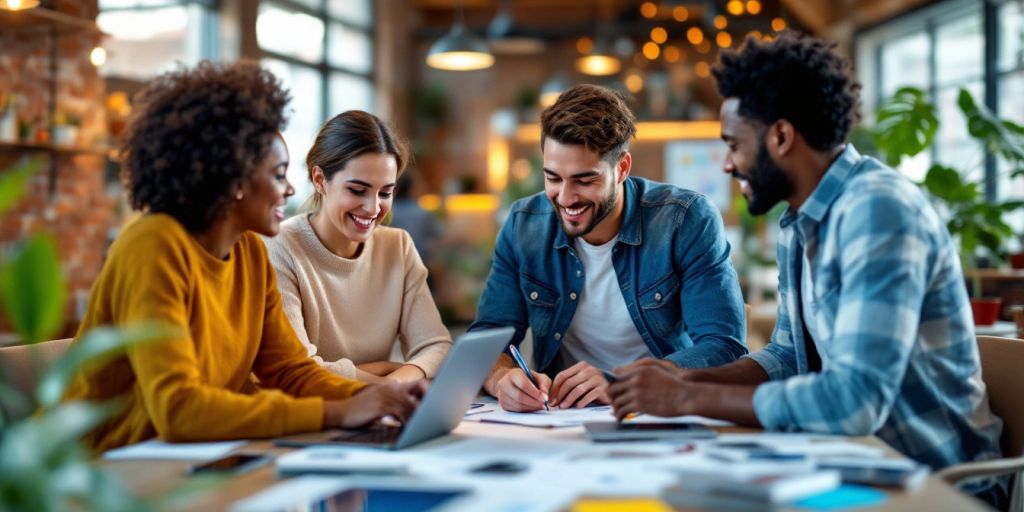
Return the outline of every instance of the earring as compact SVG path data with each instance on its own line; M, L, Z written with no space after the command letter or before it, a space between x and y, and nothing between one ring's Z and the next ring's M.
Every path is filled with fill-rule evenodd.
M242 200L244 196L244 194L240 189L236 194L236 200Z

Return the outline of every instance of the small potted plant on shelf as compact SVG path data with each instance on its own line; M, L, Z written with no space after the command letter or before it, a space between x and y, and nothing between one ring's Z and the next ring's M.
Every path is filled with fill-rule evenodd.
M81 123L81 117L74 114L59 113L54 116L54 120L52 128L53 131L51 139L54 145L72 146L77 145L79 130Z
M17 95L12 92L8 92L0 91L0 141L13 142L17 142L17 120L16 105Z
M934 161L920 184L929 194L941 214L948 219L947 226L950 233L958 242L961 262L966 274L971 275L972 309L977 325L990 325L998 319L1002 303L999 297L981 297L981 278L977 271L980 256L995 264L1005 259L1004 244L1014 233L1003 217L1007 214L1024 207L1024 201L987 201L984 195L982 157L978 166L957 168ZM914 156L930 146L938 130L939 122L934 105L927 100L923 91L909 87L898 90L894 96L883 104L878 113L876 126L869 130L876 148L889 164L895 166L906 156ZM977 104L967 90L960 89L958 105L966 120L968 132L986 154L997 155L1011 163L1010 177L1024 176L1024 128L1012 122L1000 119L982 105Z
M21 119L18 123L18 140L22 142L33 142L34 126L33 122L25 119Z

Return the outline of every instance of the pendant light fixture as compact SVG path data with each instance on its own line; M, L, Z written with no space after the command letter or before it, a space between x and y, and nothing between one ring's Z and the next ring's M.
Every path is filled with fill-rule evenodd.
M611 53L610 45L605 38L598 37L593 44L593 49L587 54L580 57L576 60L576 67L580 72L588 75L599 76L613 75L619 72L621 68L621 61Z
M487 39L491 49L497 54L520 55L540 54L545 50L545 43L538 35L529 29L516 23L513 12L513 0L501 0L499 9L488 26L487 33Z
M462 0L456 4L456 18L450 31L431 46L426 59L427 64L433 68L454 71L466 71L484 69L491 67L495 60L484 42L467 31L464 24Z
M611 11L611 4L606 0L599 5L600 9L597 27L591 50L576 60L576 69L582 73L594 76L604 76L616 74L621 70L621 61L614 55L611 42L613 29L612 24L613 15Z
M39 0L0 0L0 10L9 10L14 11L31 9L39 6Z

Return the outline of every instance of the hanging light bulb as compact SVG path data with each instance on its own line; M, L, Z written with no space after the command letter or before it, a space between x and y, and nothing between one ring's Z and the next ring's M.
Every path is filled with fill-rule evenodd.
M576 61L576 68L582 73L595 76L604 76L618 73L621 69L621 62L611 51L606 37L597 37L594 42L590 52L586 55L579 57Z
M34 8L39 6L39 0L0 0L0 10L9 10L13 11L24 10Z
M585 74L596 76L604 76L618 73L621 68L621 63L616 57L609 55L600 55L594 54L579 58L576 62L578 70Z
M428 65L437 69L456 71L464 71L484 69L491 67L495 60L485 44L466 30L464 23L462 3L458 2L456 19L449 33L442 37L430 47L426 60Z

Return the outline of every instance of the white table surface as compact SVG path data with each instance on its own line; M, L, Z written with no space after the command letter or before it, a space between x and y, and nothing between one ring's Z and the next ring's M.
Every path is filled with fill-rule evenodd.
M977 335L997 336L1002 336L1017 337L1017 328L1015 322L1003 321L998 321L991 325L983 326L978 325L974 327Z

